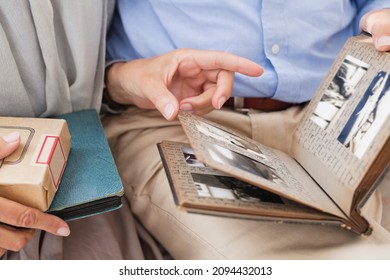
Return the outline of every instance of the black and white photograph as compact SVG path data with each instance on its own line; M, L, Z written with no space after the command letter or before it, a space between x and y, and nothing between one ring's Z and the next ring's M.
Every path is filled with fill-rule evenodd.
M324 129L326 129L331 121L332 121L348 99L353 95L355 88L358 83L367 71L370 65L351 56L346 56L325 92L313 113L311 120Z
M203 163L197 159L194 153L192 148L184 146L182 149L183 155L185 159L187 165L197 167L205 167L204 163Z
M276 184L281 184L285 185L285 183L276 172L273 168L255 160L238 153L215 144L206 144L205 147L206 151L214 161L218 162L218 163L234 167L247 172Z
M380 71L373 80L355 109L339 136L338 141L343 144L346 148L350 149L353 154L360 158L363 158L365 152L368 148L381 128L384 122L388 119L390 112L390 74L382 71Z
M266 202L273 203L284 204L283 199L279 196L270 192L264 190L252 185L241 181L233 177L216 175L207 174L191 173L194 183L196 187L198 196L203 197L222 199L237 200L249 202Z
M266 160L266 157L260 150L256 145L247 140L236 135L230 133L220 128L211 125L204 122L197 122L196 125L198 130L202 133L217 140L222 141L226 143L231 144L252 154L254 154Z

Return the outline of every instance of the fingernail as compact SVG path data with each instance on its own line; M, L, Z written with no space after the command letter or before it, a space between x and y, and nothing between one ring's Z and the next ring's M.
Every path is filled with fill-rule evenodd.
M218 109L222 108L222 107L226 101L226 98L225 97L221 97L220 99L219 97L218 103L218 107L219 105Z
M70 230L68 228L64 227L60 227L57 231L57 233L58 235L66 237L67 236L70 234Z
M390 46L390 36L381 36L383 37L379 37L376 42L377 47L388 46Z
M165 106L164 111L164 116L168 121L171 118L174 112L174 106L171 104L169 103Z
M10 133L4 136L2 136L3 140L10 144L15 142L19 140L20 139L20 135L19 132L13 132L11 133Z
M180 109L184 111L192 111L192 109L193 109L191 104L187 103L183 103L185 104L181 104Z

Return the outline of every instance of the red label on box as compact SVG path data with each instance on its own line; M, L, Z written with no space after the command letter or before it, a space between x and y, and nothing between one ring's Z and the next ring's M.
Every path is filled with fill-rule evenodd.
M54 184L57 189L66 164L66 159L61 143L59 136L46 136L44 140L36 161L36 164L44 164L48 165L51 177Z

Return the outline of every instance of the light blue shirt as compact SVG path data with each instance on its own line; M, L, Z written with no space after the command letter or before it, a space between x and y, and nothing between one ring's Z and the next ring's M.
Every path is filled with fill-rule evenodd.
M253 78L236 74L233 95L251 97L270 97L289 102L298 103L310 100L340 49L348 37L359 33L359 19L369 10L390 6L389 0L323 0L319 1L309 0L163 0L117 0L117 9L107 41L107 60L128 60L156 56L177 48L188 48L227 51L250 59L265 67L265 72L261 77Z

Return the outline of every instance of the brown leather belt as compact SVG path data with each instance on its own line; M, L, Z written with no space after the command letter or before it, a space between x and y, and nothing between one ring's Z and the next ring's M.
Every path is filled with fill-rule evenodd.
M264 111L277 111L284 110L294 105L293 103L284 102L275 99L267 98L254 98L234 97L230 97L225 103L223 107L228 107L233 109L237 111L245 112L251 109L259 110Z

